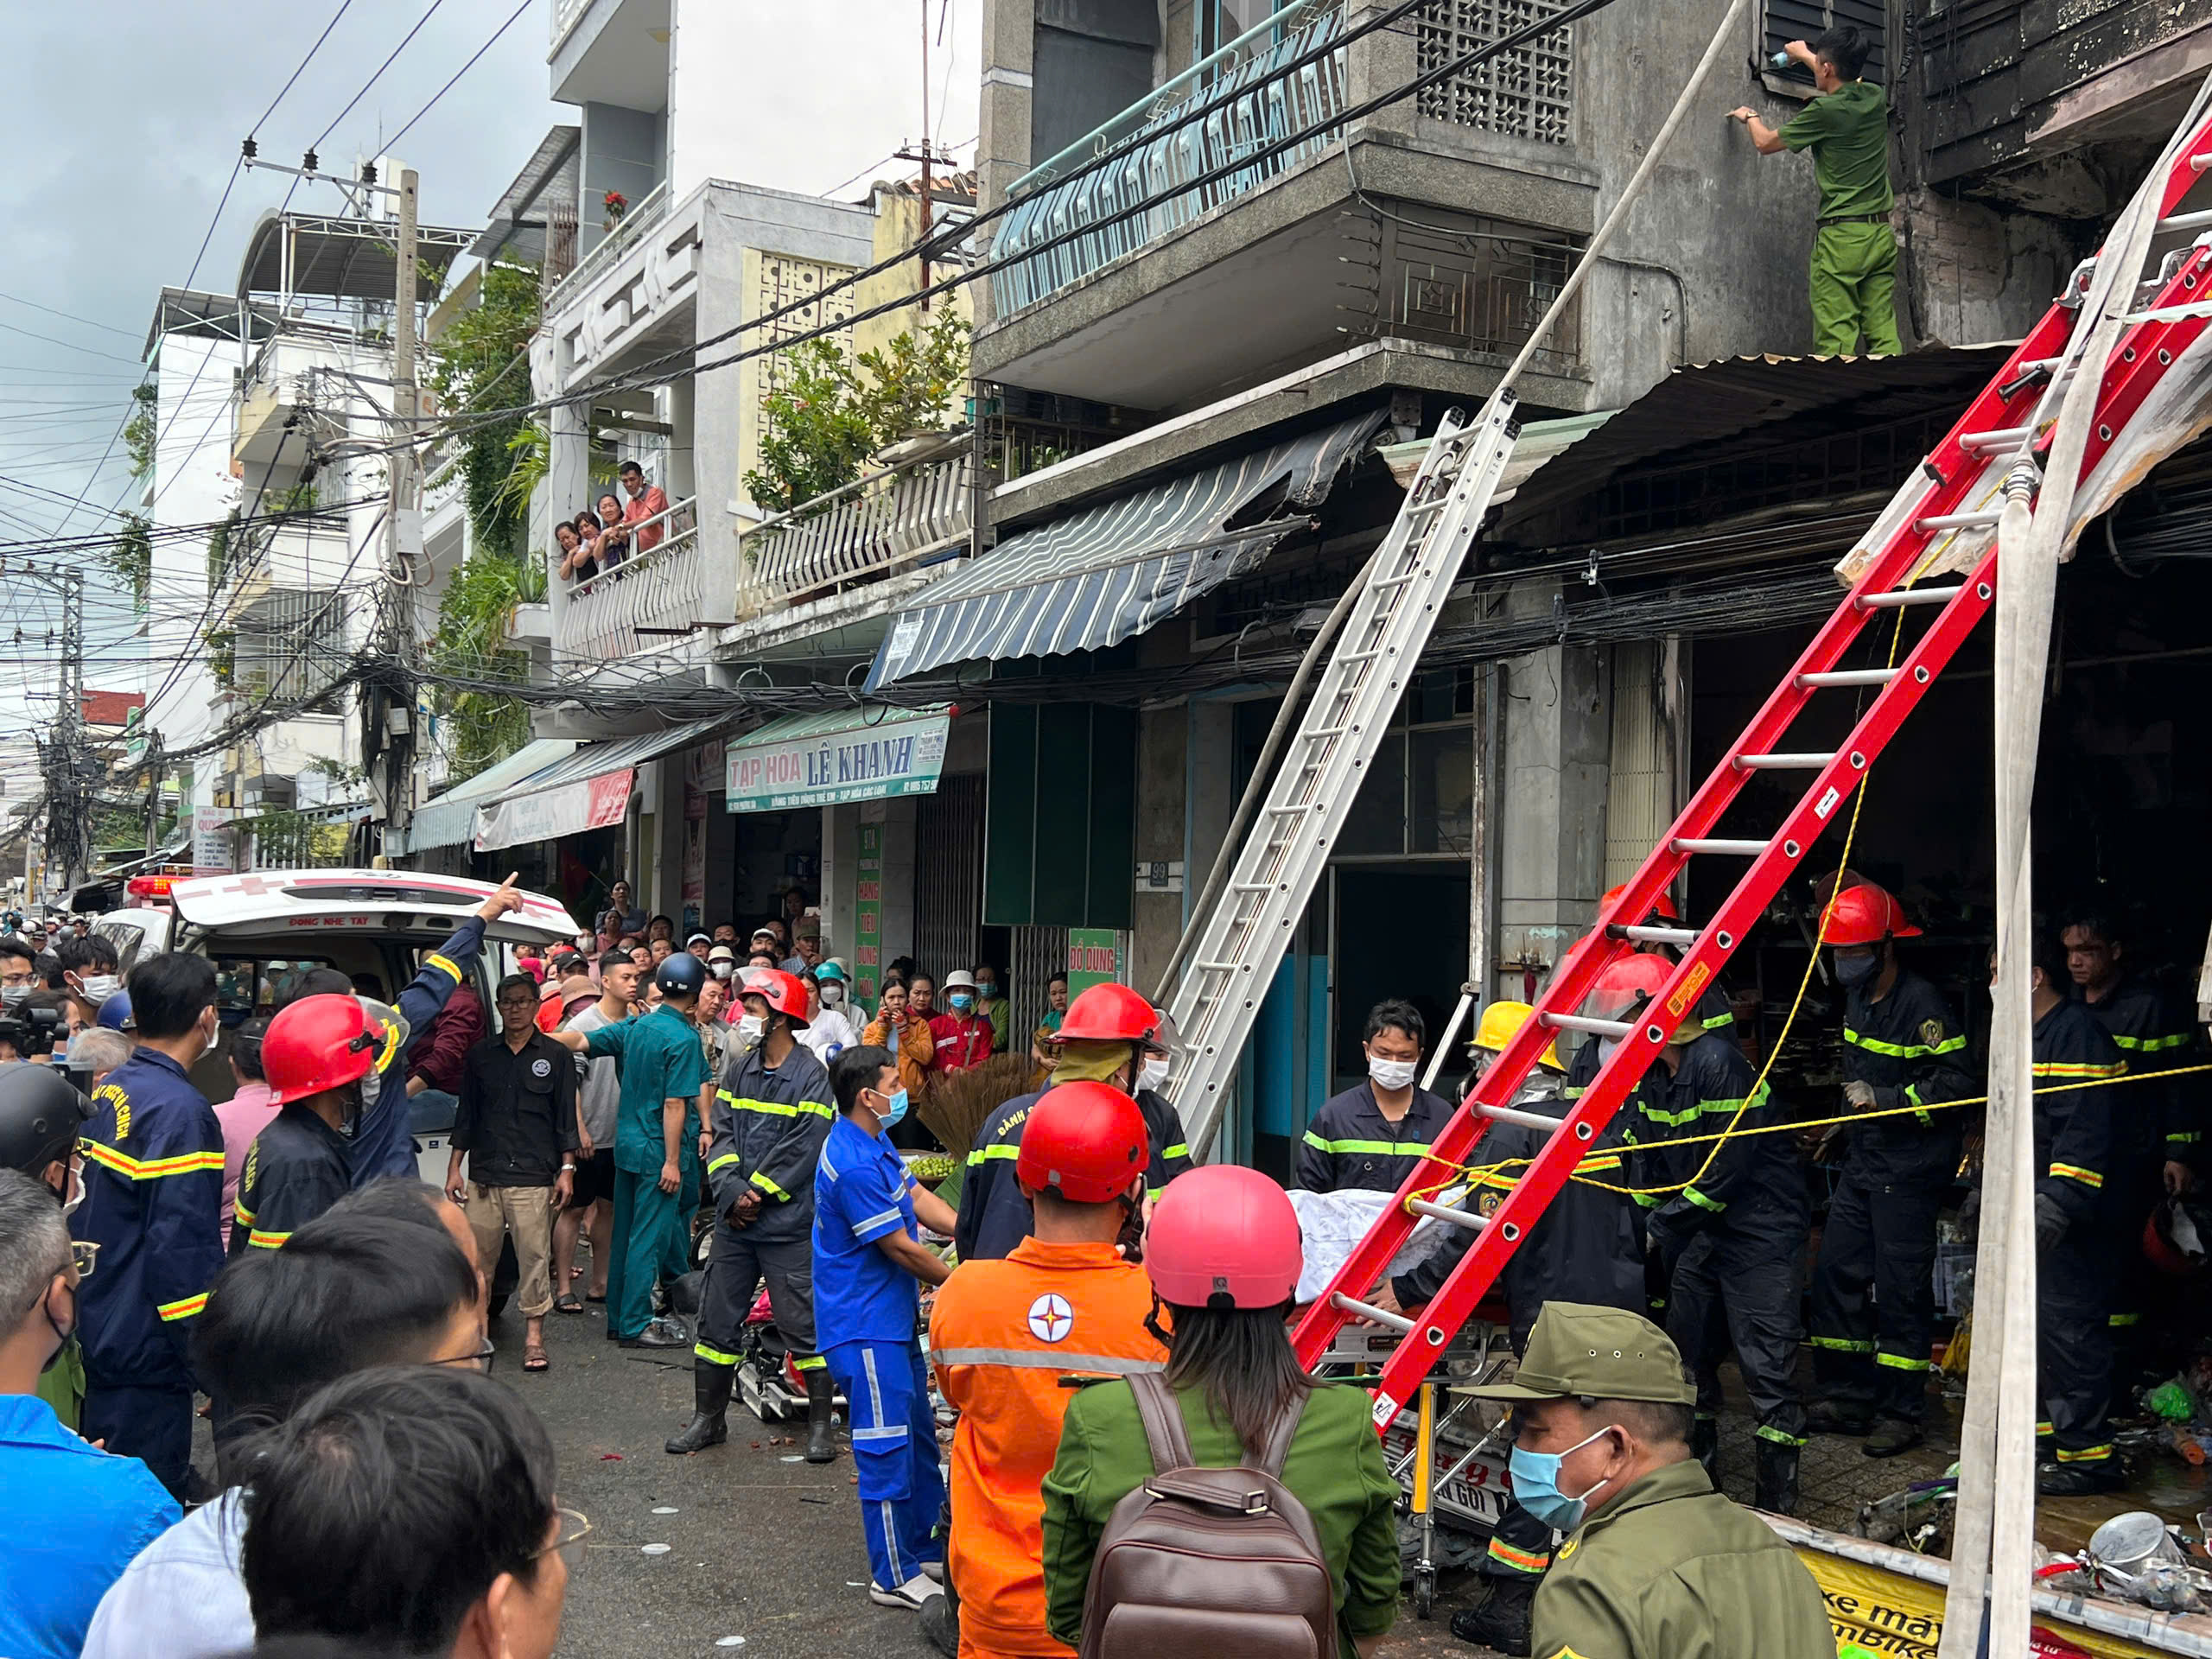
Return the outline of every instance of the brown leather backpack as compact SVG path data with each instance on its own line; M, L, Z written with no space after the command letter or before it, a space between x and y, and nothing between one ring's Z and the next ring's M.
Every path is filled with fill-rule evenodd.
M1283 1462L1304 1409L1305 1395L1278 1422L1253 1467L1196 1467L1176 1395L1157 1373L1128 1377L1146 1433L1154 1472L1115 1506L1099 1541L1088 1586L1079 1659L1337 1659L1339 1651L1332 1578L1308 1511L1280 1482Z

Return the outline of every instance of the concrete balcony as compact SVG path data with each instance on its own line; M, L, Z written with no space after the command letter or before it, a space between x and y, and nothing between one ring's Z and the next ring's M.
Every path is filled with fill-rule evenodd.
M728 619L727 571L701 551L695 501L687 499L632 527L632 546L652 542L612 568L558 591L557 584L551 623L557 667L565 670L592 662L609 662L641 653L663 652L681 643L704 623Z
M741 620L758 619L880 585L888 578L957 556L968 548L974 474L971 435L965 431L912 440L889 464L787 512L765 519L741 535L739 607Z
M666 100L671 7L669 0L552 0L548 59L550 91L556 101L580 105L600 103L645 111L658 110Z
M556 349L547 368L557 365L566 387L608 372L626 354L648 355L691 344L702 259L702 222L707 193L703 188L673 205L665 182L634 204L616 228L545 296L544 309Z
M1176 415L1373 340L1411 340L1461 354L1471 393L1527 339L1594 229L1599 175L1573 148L1571 48L1547 38L1352 119L1344 111L1459 59L1505 9L1453 0L1434 29L1383 29L1344 43L1341 38L1374 10L1367 0L1300 0L1015 181L990 256L1018 262L992 279L990 318L977 329L973 356L978 379L1131 410ZM1577 410L1588 401L1579 318L1563 318L1522 390L1525 399ZM1534 0L1532 14L1560 9L1550 0Z

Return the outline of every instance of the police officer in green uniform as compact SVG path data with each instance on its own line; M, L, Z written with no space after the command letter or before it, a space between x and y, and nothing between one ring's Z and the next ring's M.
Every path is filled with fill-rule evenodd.
M1887 168L1887 101L1880 87L1860 79L1869 46L1855 28L1839 24L1811 42L1792 41L1785 51L1813 73L1818 94L1779 129L1771 128L1746 105L1731 113L1746 126L1761 156L1811 149L1820 197L1816 232L1810 259L1809 291L1817 355L1844 355L1858 351L1860 334L1870 354L1896 354L1901 350L1894 309L1897 248L1889 218L1894 204Z
M1688 1445L1696 1392L1674 1344L1648 1319L1615 1308L1554 1301L1537 1319L1516 1380L1467 1391L1512 1405L1512 1486L1516 1501L1567 1535L1535 1599L1532 1652L1540 1659L1832 1659L1836 1644L1818 1586L1786 1543L1759 1518L1718 1493Z

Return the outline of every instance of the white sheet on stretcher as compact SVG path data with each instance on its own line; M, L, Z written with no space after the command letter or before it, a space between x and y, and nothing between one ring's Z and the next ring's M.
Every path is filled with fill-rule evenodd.
M1348 1190L1323 1194L1294 1189L1288 1194L1300 1222L1304 1257L1295 1299L1300 1305L1318 1300L1374 1224L1395 1200L1395 1193ZM1446 1240L1448 1225L1424 1217L1390 1263L1389 1273L1394 1275L1408 1270ZM1446 1206L1457 1206L1467 1191L1463 1184L1438 1193L1433 1201Z

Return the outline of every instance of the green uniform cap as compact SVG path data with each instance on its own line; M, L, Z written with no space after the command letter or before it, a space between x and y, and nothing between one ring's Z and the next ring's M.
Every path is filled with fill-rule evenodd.
M1659 1327L1641 1315L1608 1306L1551 1301L1545 1304L1535 1321L1515 1382L1465 1389L1473 1396L1509 1402L1548 1400L1579 1396L1694 1405L1697 1395L1675 1344Z

